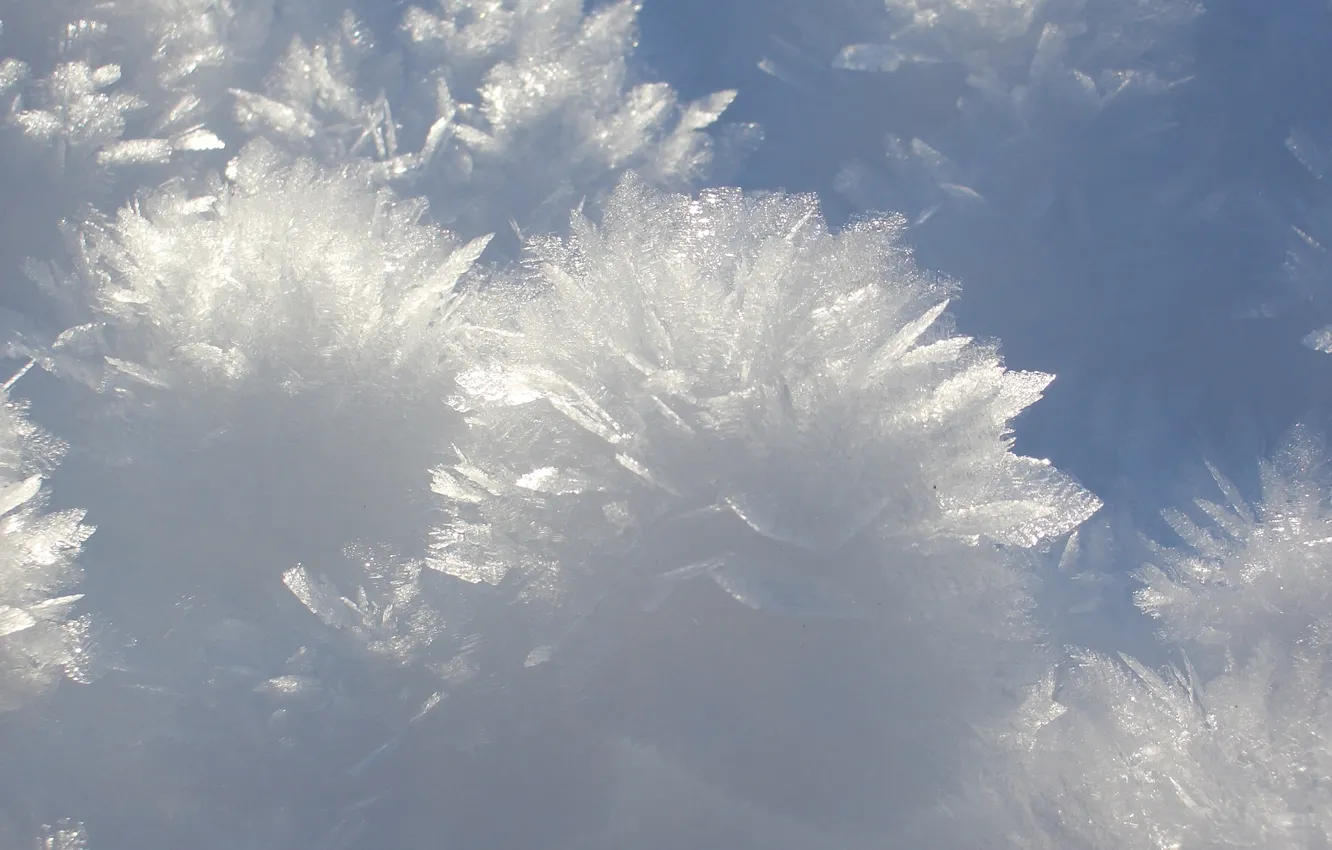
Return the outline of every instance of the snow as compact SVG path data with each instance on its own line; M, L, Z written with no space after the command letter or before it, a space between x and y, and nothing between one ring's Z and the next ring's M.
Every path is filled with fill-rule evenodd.
M1332 6L1317 0L590 0L0 0L0 506L0 847L382 849L433 845L527 848L1321 848L1330 842L1332 475L1328 470L1329 121L1322 110Z

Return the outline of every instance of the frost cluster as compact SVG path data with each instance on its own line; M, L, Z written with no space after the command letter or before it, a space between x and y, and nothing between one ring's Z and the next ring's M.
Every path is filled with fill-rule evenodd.
M432 567L467 580L494 586L534 613L534 631L522 653L545 654L600 605L655 607L686 579L708 578L744 606L801 617L872 617L884 598L914 610L965 609L1016 582L992 547L1032 545L1077 525L1098 507L1097 501L1044 462L1012 454L1009 421L1039 397L1050 376L1005 371L993 347L954 334L943 316L951 286L917 271L908 253L894 241L902 222L879 218L832 235L810 197L711 191L695 197L659 193L631 178L616 191L597 223L578 215L569 240L538 243L526 259L532 278L510 297L486 301L471 318L478 362L459 374L454 405L465 414L471 433L453 446L454 461L437 469L434 486L450 518L436 533Z
M30 281L0 294L5 348L96 394L56 392L67 409L60 432L78 446L71 475L104 528L96 555L111 577L97 607L124 640L124 675L102 692L89 737L133 741L145 774L128 794L131 823L146 824L174 809L203 825L214 807L183 789L228 786L215 807L253 812L253 825L230 829L233 840L296 835L313 817L297 803L226 779L241 764L272 778L286 777L330 801L360 793L400 746L439 706L443 684L467 679L473 640L460 628L482 603L458 581L422 567L430 467L461 421L444 403L461 361L452 316L484 276L476 266L493 233L563 227L569 208L633 167L657 183L683 189L710 172L715 144L705 132L734 96L729 92L682 104L668 85L645 81L632 62L637 4L615 2L584 12L581 2L447 2L431 8L343 9L339 3L117 1L8 14L0 52L21 51L0 70L9 134L0 138L7 179L30 199L15 225L32 238L8 239L0 263ZM367 827L354 799L339 817L318 826L319 840L343 845ZM49 51L23 44L21 35L66 33ZM146 515L156 517L162 534L136 533ZM226 749L229 759L191 756ZM84 815L106 818L94 801Z
M470 236L516 227L524 234L562 227L568 209L585 193L609 189L619 174L630 168L661 186L683 188L710 174L716 146L705 130L715 123L736 94L729 90L683 104L667 84L641 81L630 63L639 4L630 0L605 3L584 13L581 0L441 0L432 7L407 6L396 32L378 37L349 12L331 33L315 41L294 40L260 91L236 91L236 118L252 132L269 134L328 160L356 156L374 160L380 178L430 197L441 220ZM754 128L733 128L722 153L740 153Z
M74 612L83 594L74 592L81 574L73 561L93 529L83 523L84 512L75 510L46 511L47 494L43 481L63 452L63 446L41 432L27 420L22 406L9 398L7 386L0 394L0 712L17 709L64 677L81 682L92 674L88 620Z
M6 124L29 144L29 151L40 154L60 173L87 180L100 167L166 163L177 153L220 148L221 140L197 123L198 97L185 95L164 114L151 114L150 108L161 101L159 88L168 82L143 72L127 81L123 64L107 57L107 53L129 62L128 52L111 45L110 25L103 20L76 19L67 26L46 72L39 77L29 62L10 57L4 60L0 85L11 98Z
M194 154L223 149L218 116L227 86L277 33L272 0L221 4L206 0L112 0L108 2L77 1L12 10L7 31L0 31L0 87L7 100L6 128L19 138L5 138L9 164L43 162L66 192L95 196L130 166L163 166Z
M455 290L486 246L487 236L465 245L422 219L427 207L420 199L399 199L355 168L336 169L287 157L263 140L249 144L221 175L195 185L182 181L167 184L121 211L104 226L86 228L76 244L78 271L66 281L39 267L34 276L57 297L92 311L91 320L66 330L48 353L56 367L66 352L103 356L113 373L158 388L203 391L257 382L262 386L314 387L336 381L348 386L409 378L427 384L443 365L444 329L455 303Z
M1332 650L1327 547L1332 544L1332 487L1322 446L1301 429L1273 460L1262 464L1262 502L1249 506L1229 479L1215 475L1227 502L1198 501L1202 524L1176 511L1168 519L1186 545L1180 548L1157 547L1155 563L1143 569L1137 604L1157 621L1163 639L1182 661L1157 671L1133 658L1078 650L1030 691L1026 704L994 738L1004 753L982 798L994 806L965 846L1161 848L1317 847L1332 828L1328 749L1332 739L1332 695L1328 687ZM1009 838L987 843L980 833L1009 831Z
M1325 406L1234 334L1233 298L1297 225L1286 268L1304 304L1322 306L1329 277L1325 129L1308 105L1253 105L1322 62L1324 29L1296 40L1302 13L1213 0L659 0L698 35L700 76L683 83L639 49L639 0L0 0L0 353L29 376L0 388L0 720L0 846L356 849L424 846L587 848L1323 848L1331 835L1332 481L1325 449L1303 430L1261 470L1261 499L1212 470L1222 496L1164 516L1175 540L1130 544L1142 493L1170 472L1130 470L1142 420L1165 431L1247 405L1272 422L1289 413L1252 403L1245 382ZM814 73L764 63L785 85L779 120L835 145L799 153L724 114L764 115L708 47L742 42L791 13L818 29ZM1251 79L1217 47L1249 20L1264 51ZM703 189L760 142L778 149L735 188ZM1280 136L1296 192L1245 158ZM1077 480L1092 455L1115 493L1111 512ZM758 187L812 187L867 214L844 225L812 195ZM1332 332L1305 310L1306 346L1332 352ZM1258 220L1282 225L1249 241L1233 237Z

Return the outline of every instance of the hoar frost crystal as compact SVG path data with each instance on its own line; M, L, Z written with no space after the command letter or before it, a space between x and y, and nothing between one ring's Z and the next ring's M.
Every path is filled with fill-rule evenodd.
M1012 454L1008 421L1039 397L1050 376L1005 371L992 347L949 333L943 313L951 286L919 273L895 238L897 219L868 220L830 234L812 198L710 191L696 197L658 193L631 177L608 202L600 224L577 214L569 241L537 241L527 257L529 284L511 297L475 302L467 332L481 362L460 374L455 402L472 429L434 481L450 519L437 531L433 565L446 573L498 587L545 614L529 648L537 652L608 598L653 607L681 580L706 575L746 606L801 615L859 617L886 593L914 598L924 612L952 597L971 599L1011 580L999 559L966 556L968 547L1029 546L1077 525L1099 506L1095 499L1045 463Z
M84 522L81 510L43 511L47 497L42 480L65 448L27 421L22 407L8 397L8 387L0 390L0 713L18 708L46 691L59 679L85 680L91 673L89 621L72 613L83 594L71 593L79 574L73 560L92 531Z
M1185 544L1177 549L1155 545L1154 563L1141 570L1137 604L1155 619L1178 663L1157 671L1133 658L1075 649L1063 665L1031 689L1026 704L993 740L1004 754L990 773L973 833L948 846L1020 846L1038 848L1173 848L1322 847L1332 825L1332 799L1325 779L1332 771L1332 696L1327 688L1332 649L1327 577L1332 531L1325 449L1302 427L1261 471L1262 501L1250 506L1233 483L1212 470L1226 503L1197 500L1201 523L1176 510L1166 517ZM1022 843L993 839L1008 828Z
M5 735L0 843L55 848L142 846L376 848L438 843L560 848L793 847L1322 847L1329 833L1328 489L1320 447L1302 433L1263 470L1260 504L1217 475L1226 502L1167 517L1183 546L1155 546L1136 601L1180 664L1160 672L1133 658L1073 649L1053 671L1041 604L1078 616L1057 581L1035 596L1030 557L1095 513L1100 502L1047 463L1015 454L1010 426L1052 379L1003 367L995 346L955 334L946 310L953 286L914 267L904 218L872 218L829 231L812 197L716 190L682 196L758 141L756 125L716 126L737 92L679 94L635 65L637 1L437 0L417 5L282 0L17 0L0 3L0 150L6 161L0 276L35 283L0 291L5 350L101 392L37 385L34 404L75 447L58 484L104 528L89 544L89 599L80 596L75 561L91 531L81 511L49 508L46 481L64 450L0 389L0 719L33 734ZM829 183L856 207L907 209L915 237L956 226L955 260L991 307L1080 340L1089 360L1143 346L1111 339L1118 308L1190 268L1183 236L1230 192L1212 162L1248 120L1197 121L1194 75L1214 74L1204 43L1228 4L1187 0L892 0L842 4L859 31L819 59L825 70L879 72L910 101L943 84L937 123L907 116ZM1323 297L1327 243L1317 203L1303 214L1288 266L1305 298ZM91 622L117 636L115 673L84 688L54 686L89 678ZM1173 296L1168 346L1146 349L1154 373L1199 305ZM1084 610L1100 606L1114 563L1076 573ZM1327 158L1297 130L1289 149L1321 183ZM1266 37L1283 54L1300 14L1284 12ZM987 243L966 221L988 221L1003 250L962 263ZM1175 149L1189 164L1163 175L1142 162ZM1247 103L1271 73L1243 65ZM1306 345L1326 352L1332 334L1310 324ZM1017 296L1004 275L1051 282Z

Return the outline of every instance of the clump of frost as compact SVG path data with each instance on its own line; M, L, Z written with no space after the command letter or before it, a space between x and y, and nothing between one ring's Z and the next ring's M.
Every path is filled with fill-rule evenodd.
M63 332L42 359L54 368L83 357L79 373L102 372L102 381L190 393L255 384L298 391L334 384L353 386L393 382L403 392L421 391L442 368L446 323L456 302L455 289L484 249L487 237L465 244L422 219L427 205L376 187L361 169L323 167L309 160L292 160L262 140L249 144L224 172L201 183L171 182L126 207L106 226L91 226L78 236L77 273L65 282L48 267L34 266L33 275L46 290L92 319Z
M14 275L29 256L52 260L63 255L59 224L84 218L88 205L117 206L141 186L220 164L228 141L227 88L250 78L244 70L275 30L271 2L218 3L195 0L75 0L61 3L7 4L0 32L0 170L9 203L0 208L0 229L9 236L0 245L0 268L6 276ZM55 330L49 308L28 286L9 286L0 298L7 325L40 326L45 334Z
M358 564L357 577L362 582L346 595L326 576L303 565L294 566L283 574L283 581L292 594L327 626L342 632L370 653L410 663L427 657L436 643L452 637L449 631L451 617L446 617L443 611L458 607L464 600L437 587L432 589L430 581L431 575L420 560L388 556L384 553L352 548L345 552L348 562ZM450 678L449 668L439 669L444 679Z
M171 595L206 598L229 586L209 616L248 623L295 563L343 563L347 546L384 544L412 551L425 518L425 478L420 471L434 454L431 443L452 418L443 403L451 382L450 316L463 297L459 286L486 245L486 237L465 244L424 220L425 202L397 197L354 164L338 168L288 156L263 139L248 144L220 176L170 182L121 210L114 220L76 232L73 272L35 264L29 269L43 291L80 321L46 346L30 339L15 345L47 368L100 391L97 402L87 398L68 427L78 430L83 487L109 522L133 524L147 506L174 519L172 531L145 538L118 536L112 559L127 563L126 584L109 605L128 604L138 626L169 616ZM165 595L155 607L133 596L131 574ZM211 641L201 614L195 636Z
M1086 847L1317 847L1332 828L1332 798L1323 780L1332 770L1332 625L1328 549L1332 536L1332 484L1321 445L1300 429L1285 448L1262 466L1262 502L1248 505L1228 479L1215 476L1227 503L1197 502L1208 521L1201 524L1176 512L1169 519L1186 544L1181 548L1158 547L1156 564L1144 568L1137 604L1157 620L1164 641L1188 659L1178 666L1154 671L1131 657L1075 651L1064 666L1031 689L1025 706L998 736L1008 756L994 768L989 799L991 817L981 819L977 835L1013 832L1010 840L957 846Z
M29 270L51 302L78 322L50 342L28 338L15 345L70 382L59 389L71 413L61 427L79 448L64 470L107 533L97 540L97 560L115 570L97 609L128 638L123 663L130 686L106 689L107 736L139 741L153 777L143 780L137 823L148 824L173 805L187 805L200 825L227 804L255 813L254 824L226 833L240 841L253 833L296 834L299 817L265 785L229 786L231 773L258 772L336 796L362 780L343 775L396 736L434 692L429 683L376 660L385 655L410 659L440 627L432 609L402 591L412 559L381 556L378 549L422 550L431 515L426 468L436 457L436 442L458 419L443 403L451 387L450 315L463 297L459 287L487 241L464 243L426 220L425 201L400 198L355 163L334 166L291 156L262 138L245 146L221 174L168 182L120 210L114 219L70 230L73 268L33 263ZM351 645L316 634L281 580L297 563L339 579L348 572L363 588ZM180 789L223 786L236 790L216 807ZM381 582L363 575L371 563L386 565ZM354 699L343 696L348 679L362 684ZM193 757L217 749L229 758ZM308 766L317 751L325 767ZM107 770L127 769L111 758Z
M83 824L69 820L63 820L57 823L44 826L36 844L37 850L88 850L89 845Z
M891 218L863 222L839 234L828 233L813 198L714 191L695 197L660 193L629 177L610 198L600 224L576 214L569 241L536 241L526 258L533 277L519 294L473 303L475 364L461 373L453 403L472 427L434 477L447 519L436 532L431 566L520 604L527 632L504 639L513 663L539 664L600 609L655 610L695 578L712 582L744 607L802 618L893 620L879 605L952 626L1007 634L1023 592L993 546L1025 547L1074 527L1098 507L1097 501L1046 463L1012 454L1007 423L1040 395L1050 376L1005 371L993 347L951 333L943 314L951 286L919 273L895 239L902 223Z
M84 513L76 510L44 511L47 495L42 482L65 449L61 444L46 436L27 420L22 404L10 399L7 389L0 391L0 711L16 709L64 678L83 681L91 674L88 620L72 613L83 594L72 592L80 576L74 560L93 529L82 522Z
M222 142L198 122L199 96L163 90L165 81L140 66L133 54L143 46L118 44L112 32L118 23L115 3L102 10L113 13L111 18L76 18L65 27L52 55L25 60L10 57L4 61L0 85L10 97L5 125L26 143L23 147L10 146L12 154L43 159L55 175L66 177L72 190L79 181L97 187L101 170L137 164L161 165L180 153L221 148ZM168 38L147 54L169 61ZM32 62L42 62L47 66L39 71ZM130 63L131 78L127 79L125 63ZM179 33L179 28L166 27L168 33ZM219 46L211 53L223 54Z
M115 0L97 3L81 1L25 10L12 16L0 39L4 54L11 56L0 63L0 87L9 98L5 126L24 142L7 146L17 162L43 161L68 192L88 193L134 173L133 168L181 163L181 158L223 148L219 107L228 102L227 88L249 79L246 69L268 41L298 21L290 12L277 20L271 0L241 3L216 3L205 0Z
M317 41L294 40L261 91L236 91L236 118L252 132L267 134L323 158L367 157L377 162L380 178L428 195L446 221L468 235L514 227L529 233L553 228L583 194L609 188L621 172L630 168L671 189L690 185L710 173L718 147L705 130L716 122L736 93L729 90L683 105L668 84L639 82L630 60L639 3L621 0L584 12L581 0L441 0L431 7L408 6L395 33L379 37L348 12L331 35ZM734 128L723 152L739 151L754 128Z
M1284 648L1321 645L1332 622L1332 562L1328 561L1332 543L1332 483L1322 445L1302 427L1272 460L1261 462L1262 501L1248 506L1234 485L1213 468L1213 475L1227 501L1223 505L1200 499L1195 505L1211 522L1202 526L1181 511L1168 512L1167 519L1188 548L1183 549L1157 548L1156 563L1143 569L1145 587L1137 593L1138 605L1160 620L1164 637L1197 652L1205 648L1219 650L1230 663L1244 661L1268 641Z
M1005 370L994 347L954 334L944 312L953 286L919 272L898 240L900 219L873 219L831 234L813 197L710 191L694 196L661 193L631 176L611 195L598 220L575 214L568 240L540 239L529 246L524 281L469 303L467 337L474 362L460 373L452 402L470 424L434 477L445 519L436 530L429 566L471 585L475 605L458 629L475 637L466 662L502 680L548 669L579 692L632 700L670 685L644 682L619 698L615 670L650 671L659 652L693 662L660 667L660 681L686 689L736 676L788 679L803 659L818 667L821 686L774 704L753 704L747 692L708 692L677 710L749 744L746 717L799 725L820 714L846 720L763 760L769 770L795 775L835 752L844 761L827 794L809 795L799 805L814 822L855 829L896 816L869 800L882 759L927 759L917 787L898 794L898 812L935 784L965 733L951 724L990 716L1031 647L1026 580L1004 551L1031 546L1072 529L1097 509L1098 501L1047 463L1013 454L1008 423L1041 395L1051 376ZM661 745L705 773L733 771L691 739L666 736ZM780 805L750 778L732 776L722 785L755 805ZM757 639L763 633L764 660L741 662L715 648Z

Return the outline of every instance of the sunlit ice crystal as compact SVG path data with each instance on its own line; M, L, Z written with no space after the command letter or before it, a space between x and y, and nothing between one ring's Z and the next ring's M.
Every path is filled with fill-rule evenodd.
M440 432L458 423L443 401L451 386L450 315L465 294L464 280L487 240L464 243L430 222L423 201L398 197L353 166L338 168L288 156L262 140L244 148L222 174L165 183L106 220L91 219L71 233L73 268L34 264L30 270L54 306L75 323L53 340L22 340L41 366L70 381L61 388L71 413L62 426L79 447L63 470L109 532L97 542L97 558L117 571L98 603L135 645L125 651L135 686L170 691L190 705L255 703L254 689L285 674L283 660L300 648L289 627L306 622L282 582L283 573L302 563L320 572L357 567L343 552L358 541L421 549L429 523L428 474ZM366 609L388 623L425 621L425 611ZM245 746L263 746L265 737L249 733ZM399 651L402 642L383 641L384 651Z
M957 696L1021 663L1010 650L1029 638L1024 579L1003 554L1068 531L1096 510L1098 501L1046 463L1012 454L1008 423L1039 396L1050 376L1005 371L994 348L954 334L944 312L953 285L919 272L899 242L900 219L872 219L831 234L813 198L719 190L695 196L664 194L628 177L597 216L575 215L570 239L536 241L527 253L528 276L472 302L466 318L475 362L460 373L453 402L471 426L434 478L446 518L436 532L431 566L475 585L480 597L509 600L508 608L479 612L468 627L491 647L490 661L517 670L532 659L568 670L618 650L623 659L598 662L604 669L633 668L677 641L698 675L726 677L731 654L699 654L703 644L767 639L766 660L802 651L819 660L826 688L762 712L788 720L831 704L840 686L872 693L828 744L858 765L869 757L900 757L937 704L967 713L977 704ZM744 691L715 693L718 719L748 703ZM748 664L749 675L789 677L767 660ZM812 798L806 804L828 818L844 803ZM900 719L893 725L856 712L871 704ZM860 784L854 805L863 815L874 784ZM849 767L832 783L843 790L860 774ZM862 663L882 672L867 681L853 673ZM674 666L661 680L690 674Z
M65 447L28 422L23 405L10 399L7 386L0 393L0 711L17 709L44 693L62 679L85 681L93 674L89 621L77 613L82 595L76 590L80 572L74 560L93 529L83 523L84 512L76 510L51 511L46 509L48 494L43 482L63 453Z
M1211 466L1215 482L1225 501L1198 498L1192 512L1170 511L1166 518L1185 546L1180 547L1156 546L1152 562L1140 572L1144 587L1136 594L1139 606L1158 619L1164 635L1217 663L1237 663L1267 640L1288 648L1301 643L1324 646L1332 626L1327 604L1332 593L1329 548L1332 544L1332 491L1323 441L1307 427L1298 427L1282 448L1260 464L1261 500L1247 502L1235 484Z
M112 222L91 221L75 234L76 268L68 275L38 264L31 267L35 281L87 321L71 327L38 355L42 363L60 372L61 363L85 362L90 368L66 370L86 377L91 371L102 384L182 391L242 389L246 381L297 391L322 385L363 386L406 376L400 385L416 391L443 369L444 329L459 297L458 287L487 243L486 236L465 244L425 220L426 204L377 187L360 170L323 167L308 159L290 159L265 141L248 145L223 173L199 181L171 181L118 211Z
M1213 468L1214 482L1224 499L1199 498L1190 512L1174 511L1168 518L1179 540L1155 546L1151 564L1142 568L1136 602L1155 622L1171 665L1156 670L1132 657L1073 649L1064 662L1028 691L1026 703L1007 722L990 728L991 757L976 795L952 808L963 816L933 823L952 837L939 846L1120 847L1321 847L1329 828L1328 743L1332 735L1332 651L1326 601L1330 586L1327 556L1329 487L1324 446L1308 428L1300 427L1261 467L1261 499L1245 499L1239 487ZM983 835L1014 835L986 845Z
M475 630L510 653L514 668L532 657L560 659L563 645L613 640L651 652L626 633L634 610L651 614L708 580L745 609L799 623L852 621L872 624L869 632L834 626L771 636L775 646L798 640L844 656L824 674L843 682L860 650L845 654L853 633L877 646L888 634L935 660L977 650L962 666L997 663L994 646L1026 634L1021 625L1025 589L998 549L1031 545L1078 524L1097 508L1097 501L1044 463L1012 455L1007 430L1010 419L1038 397L1049 376L1005 372L993 348L952 334L943 311L952 285L921 274L894 238L902 223L882 218L829 234L812 198L709 192L696 197L663 195L630 178L620 187L599 218L575 217L570 240L536 243L528 255L532 276L516 297L477 301L469 319L480 362L460 375L454 402L472 427L434 481L450 519L437 531L433 567L513 599L511 613L476 622ZM891 652L877 662L904 683L926 675ZM918 716L923 697L898 706L899 717ZM730 629L713 622L702 633Z
M34 278L76 323L52 341L20 345L50 371L98 391L79 402L80 466L84 486L108 499L105 510L118 517L128 508L127 491L179 518L181 533L124 539L138 567L186 576L183 590L210 572L202 565L237 559L216 573L236 578L268 573L275 586L282 571L317 554L340 559L341 549L358 537L410 547L414 534L410 494L428 483L420 471L434 453L430 441L450 414L443 402L452 381L450 318L465 294L465 280L487 239L464 243L427 221L424 201L397 197L351 165L343 170L289 157L260 140L246 147L221 175L167 183L103 222L92 221L72 234L73 269L33 265ZM245 554L242 542L268 552L261 565ZM394 500L399 510L375 509L384 500Z
M749 574L742 539L798 561L827 559L864 535L902 552L986 541L1023 547L1067 530L1095 510L1096 501L1045 463L1012 455L1007 428L1012 417L1039 397L1050 376L1005 371L994 349L951 333L943 316L951 285L917 272L906 250L893 241L901 222L889 218L862 222L837 235L827 232L813 199L716 191L693 197L658 194L631 177L607 204L601 224L577 215L570 241L537 243L529 256L541 294L499 306L479 364L460 375L456 402L477 432L456 463L439 468L436 489L454 504L517 512L513 526L487 521L495 542L493 583L522 568L523 516L561 533L560 516L601 516L598 533L610 544L655 533L714 544L646 569L659 576L690 567L725 582ZM805 578L830 579L837 570L830 566Z

